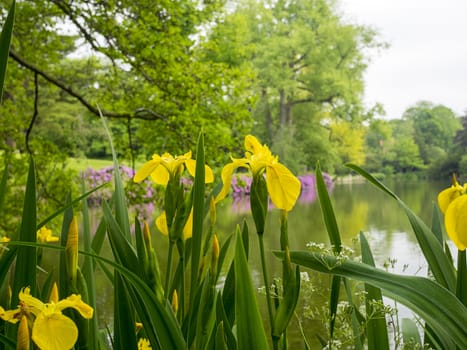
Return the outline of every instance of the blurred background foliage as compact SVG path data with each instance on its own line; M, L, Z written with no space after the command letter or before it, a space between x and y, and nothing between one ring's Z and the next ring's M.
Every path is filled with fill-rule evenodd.
M180 154L194 148L200 128L205 131L206 161L218 172L231 153L240 154L244 136L251 132L279 155L282 162L298 174L309 172L319 160L323 170L337 176L350 172L343 165L347 162L355 163L374 173L385 175L415 173L419 176L447 178L452 172L467 173L466 116L458 116L448 107L426 101L416 102L398 119L385 119L382 105L367 106L363 104L364 83L363 76L373 56L383 53L386 46L373 28L350 23L338 9L337 2L326 0L301 0L175 1L128 0L112 1L84 0L26 0L18 2L3 103L0 107L0 150L3 158L10 158L11 173L26 175L26 154L32 153L36 160L40 198L52 204L43 211L53 210L53 203L62 203L69 189L79 194L78 168L69 165L73 159L110 159L110 150L98 115L100 109L112 131L119 159L133 168L156 153ZM9 178L12 190L7 205L21 207L15 199L25 179ZM4 22L10 0L0 0L0 23Z

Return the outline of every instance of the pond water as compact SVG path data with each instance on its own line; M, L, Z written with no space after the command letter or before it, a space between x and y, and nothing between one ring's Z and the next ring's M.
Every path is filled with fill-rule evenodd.
M336 184L330 194L341 235L344 244L351 247L355 245L355 240L360 232L365 233L373 252L377 266L382 266L388 258L397 259L397 265L408 265L408 272L412 273L424 265L424 260L420 255L415 236L412 232L409 222L400 206L390 197L367 182L356 183ZM303 203L299 202L288 216L290 250L304 250L308 242L323 243L328 244L328 239L319 204L317 201ZM422 181L418 182L390 182L384 183L394 192L417 214L430 226L434 202L440 190L449 185L445 183ZM238 208L245 207L236 203L233 211L231 203L224 203L218 210L217 226L220 233L233 231L236 225L247 222L251 232L254 233L254 224L249 212ZM279 248L280 216L279 210L272 209L268 214L265 237L266 248L270 250ZM256 267L255 251L256 237L252 233L250 250L252 261L252 265Z
M404 212L394 200L367 182L356 183L336 184L332 189L331 198L344 245L354 248L359 244L355 241L360 232L364 232L372 249L377 267L382 267L389 259L393 259L394 266L388 269L393 272L426 276L426 264ZM289 241L291 250L305 250L309 242L329 244L318 201L298 203L289 216ZM246 200L242 203L225 201L217 208L217 233L221 242L239 226L246 222L250 230L250 257L249 261L255 286L259 288L263 286L258 243L253 222L249 211L244 209ZM392 190L418 215L430 226L433 207L438 192L450 184L423 181L415 182L388 182L384 183ZM268 214L265 236L265 247L267 252L268 266L270 274L276 276L280 275L280 261L272 255L271 250L279 249L280 211L273 208ZM100 313L100 320L108 320L112 318L113 291L105 286L105 281L97 281L103 284L99 295L103 308ZM314 349L318 344L315 334L324 332L320 322L305 320L303 322L304 331ZM166 260L167 238L156 232L153 242L162 262ZM290 328L290 348L304 348L299 328L296 323ZM258 299L264 315L266 317L265 298L259 294ZM323 303L326 299L316 298L315 303ZM326 279L321 279L321 283L329 283ZM296 314L300 315L302 310L298 309ZM165 271L162 263L161 272ZM269 324L265 317L265 325Z

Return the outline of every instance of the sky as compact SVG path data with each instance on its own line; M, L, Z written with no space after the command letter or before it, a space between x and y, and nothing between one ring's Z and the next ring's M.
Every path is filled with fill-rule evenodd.
M421 100L443 105L452 109L459 117L467 111L467 0L338 0L338 8L346 20L358 24L368 25L377 30L381 39L389 44L389 48L373 53L371 62L364 77L366 86L364 99L368 108L380 101L386 112L386 118L400 118L405 110Z

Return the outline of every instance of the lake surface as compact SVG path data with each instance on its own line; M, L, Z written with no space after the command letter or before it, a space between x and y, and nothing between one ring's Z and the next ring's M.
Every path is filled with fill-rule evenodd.
M367 182L347 184L336 184L330 194L341 235L344 244L350 247L355 246L355 240L360 232L364 232L371 246L377 265L381 266L388 258L397 259L399 265L409 264L409 272L417 271L419 267L424 265L424 259L420 256L418 246L408 220L396 201ZM291 250L304 250L309 242L329 244L328 238L318 201L308 203L297 203L296 207L289 214L289 241ZM389 182L384 183L403 200L406 204L430 226L432 217L433 205L439 192L450 184L446 183L421 181L417 182ZM255 256L253 252L257 249L254 224L248 211L241 211L242 205L234 205L236 210L232 211L231 203L226 202L218 208L218 230L221 234L233 231L236 225L246 220L251 232L251 243L250 250L253 266L255 266ZM265 243L267 250L279 249L280 219L280 210L272 209L268 214L265 237Z

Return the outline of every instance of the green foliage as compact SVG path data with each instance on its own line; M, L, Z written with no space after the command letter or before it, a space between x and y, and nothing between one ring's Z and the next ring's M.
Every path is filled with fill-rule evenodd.
M296 168L307 168L319 158L331 163L335 159L325 157L328 140L328 132L322 127L331 120L341 119L358 123L370 117L371 113L364 111L360 101L363 88L362 76L368 62L362 53L364 49L375 48L382 45L375 40L375 33L368 28L343 23L332 4L326 0L306 1L265 1L246 0L236 4L232 11L221 17L202 46L208 59L224 63L250 73L254 78L254 84L249 90L258 102L254 111L256 133L275 149L280 149L287 140L294 139L285 152L295 155L282 160ZM303 154L304 159L297 159L297 154ZM331 147L337 149L331 142Z
M461 126L453 111L446 107L441 105L434 105L428 102L418 102L416 105L406 110L403 115L402 118L413 123L413 135L415 143L419 146L420 154L424 164L428 165L436 161L441 158L444 158L446 154L452 150L454 137Z

